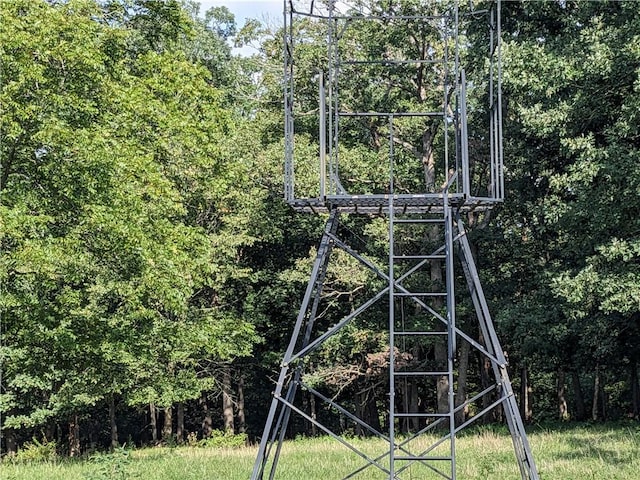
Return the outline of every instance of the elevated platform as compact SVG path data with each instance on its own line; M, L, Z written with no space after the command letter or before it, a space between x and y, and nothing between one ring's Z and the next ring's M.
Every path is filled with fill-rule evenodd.
M284 110L285 118L284 199L299 212L325 213L335 207L342 213L380 214L389 211L389 195L393 195L394 210L400 213L425 213L442 211L444 203L442 191L449 192L446 203L463 211L488 209L504 199L504 162L502 144L502 119L499 2L486 2L486 9L476 9L471 3L452 1L445 5L434 0L401 0L390 2L376 2L325 0L284 0L283 56L284 60ZM463 55L473 43L473 59Z
M445 203L458 212L482 211L492 208L502 200L474 197L470 197L463 194L454 193L447 195L440 193L425 194L404 194L332 195L326 196L324 201L319 198L295 199L288 202L296 211L307 213L328 213L332 210L336 210L341 213L389 216L390 204L393 204L394 215L428 213L442 213Z

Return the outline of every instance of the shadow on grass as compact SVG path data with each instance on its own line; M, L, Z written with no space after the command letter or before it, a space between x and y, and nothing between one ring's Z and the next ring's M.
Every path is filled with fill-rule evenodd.
M533 438L537 434L555 436L558 442L555 449L548 448L548 455L555 460L576 461L592 461L596 459L605 464L622 467L633 463L640 464L640 424L636 421L627 421L612 423L594 423L590 422L570 423L558 423L538 425L531 429Z

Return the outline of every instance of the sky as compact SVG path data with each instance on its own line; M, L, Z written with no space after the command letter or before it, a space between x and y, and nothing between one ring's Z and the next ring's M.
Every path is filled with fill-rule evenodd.
M199 0L201 7L200 11L203 13L208 9L215 6L226 6L234 15L236 20L236 24L239 28L245 23L245 19L250 18L260 20L264 20L268 18L272 20L281 21L284 3L282 0Z
M256 19L264 23L275 23L281 26L284 4L283 0L199 0L200 6L200 14L203 15L209 8L219 6L225 6L234 14L236 25L240 29L244 24L246 19ZM245 56L255 53L249 45L242 48L233 48L233 53Z

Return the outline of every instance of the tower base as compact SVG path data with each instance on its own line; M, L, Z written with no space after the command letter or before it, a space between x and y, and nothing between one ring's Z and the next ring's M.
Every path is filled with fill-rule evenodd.
M251 479L256 480L275 479L284 441L293 419L311 426L316 432L329 436L359 457L361 464L349 472L337 472L335 479L406 479L413 478L456 479L456 436L464 429L494 415L505 421L512 437L516 460L523 480L539 480L538 474L507 371L507 362L496 333L481 286L465 228L458 212L444 196L437 213L399 213L390 197L386 211L388 222L388 263L383 267L366 255L349 246L341 232L339 209L331 209L289 344L284 356ZM319 364L316 355L347 329L362 323L371 325L383 310L388 320L384 327L387 346L372 352L370 371L355 375L376 375L377 387L369 389L366 398L358 391L349 399L316 385L313 366ZM332 318L327 313L323 292L332 260L339 250L356 261L379 288L366 300L349 312ZM366 450L354 437L354 433L380 438L386 447L378 453ZM467 373L469 361L474 356L482 359L478 368L481 380L471 385ZM322 416L301 404L303 395L307 404L321 405ZM463 291L470 307L456 297L456 289Z

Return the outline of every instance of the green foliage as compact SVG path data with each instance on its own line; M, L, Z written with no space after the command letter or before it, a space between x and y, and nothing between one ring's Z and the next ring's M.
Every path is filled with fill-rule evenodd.
M246 433L236 434L229 430L224 431L220 430L213 430L209 436L197 442L197 447L210 448L237 448L246 447L248 439Z
M536 368L540 379L558 370L578 372L586 388L593 386L592 370L600 364L614 372L633 367L640 353L634 345L638 337L638 278L636 249L638 226L638 171L633 159L638 152L636 112L640 58L637 46L638 10L634 2L505 2L504 7L504 96L507 106L505 122L507 177L506 202L490 232L477 232L480 250L488 256L481 267L499 306L497 320L514 366L521 363ZM552 377L543 383L549 396L555 390ZM540 404L553 408L553 398Z
M92 467L83 477L87 480L126 480L130 479L141 478L137 472L133 472L130 466L132 462L130 451L123 446L113 452L104 454L94 454L88 459Z
M0 7L0 110L0 269L2 330L0 411L3 427L29 437L38 426L63 422L71 412L93 412L114 394L130 407L152 402L162 408L216 389L217 366L245 356L255 383L246 389L262 401L265 372L280 360L306 283L324 218L294 215L282 202L281 33L252 20L239 30L225 6L200 14L196 2L132 0L51 2L11 0ZM554 416L556 370L578 371L585 392L594 385L594 367L600 368L608 405L621 415L629 413L630 383L620 375L640 362L640 276L639 205L640 17L635 2L566 2L504 2L504 84L507 196L490 224L471 233L485 287L513 370L527 364L532 377L535 418ZM384 319L371 312L336 335L317 352L318 374L307 382L335 393L382 374L387 358ZM348 110L384 110L391 101L410 107L438 108L443 93L431 87L441 73L436 66L419 79L396 72L345 66L341 101ZM360 120L342 125L349 136L340 148L342 181L349 190L384 194L387 184L385 125ZM407 33L407 25L354 23L344 30L343 45L359 60L385 55L416 58L439 33L424 24ZM350 257L337 253L326 283L327 326L352 310L380 282ZM318 23L304 20L294 27L305 34L295 71L297 111L317 110L317 85L312 81L328 52ZM317 196L317 116L307 115L296 119L297 195ZM404 144L397 144L399 190L424 189L420 162L410 148L431 125L397 120ZM347 219L353 242L384 263L387 229L383 220ZM93 458L94 478L136 478L128 451ZM56 445L35 440L24 445L18 456L46 459ZM241 446L247 438L216 431L202 446ZM228 41L258 46L251 58L233 58ZM395 8L410 16L416 2L372 2L372 8ZM499 475L500 470L482 457L483 475ZM481 49L470 30L467 56ZM483 99L468 99L478 114ZM337 357L348 367L344 371L333 368Z
M12 461L19 462L50 462L58 460L57 445L55 441L49 441L45 439L42 441L38 441L35 437L29 442L27 442L20 448L15 456L11 458Z
M238 311L226 307L227 284L249 273L236 265L239 250L255 241L248 229L248 197L246 165L233 159L227 137L234 128L229 113L221 106L221 92L211 85L210 71L186 59L178 40L188 33L192 25L177 2L135 2L132 10L122 11L113 3L106 9L89 0L58 3L12 1L0 9L0 54L4 81L0 93L2 108L2 190L0 194L2 258L3 386L1 397L3 428L37 427L49 418L95 406L112 394L123 394L130 404L153 401L161 405L196 397L213 383L203 372L202 361L225 361L248 354L257 338L253 327Z

